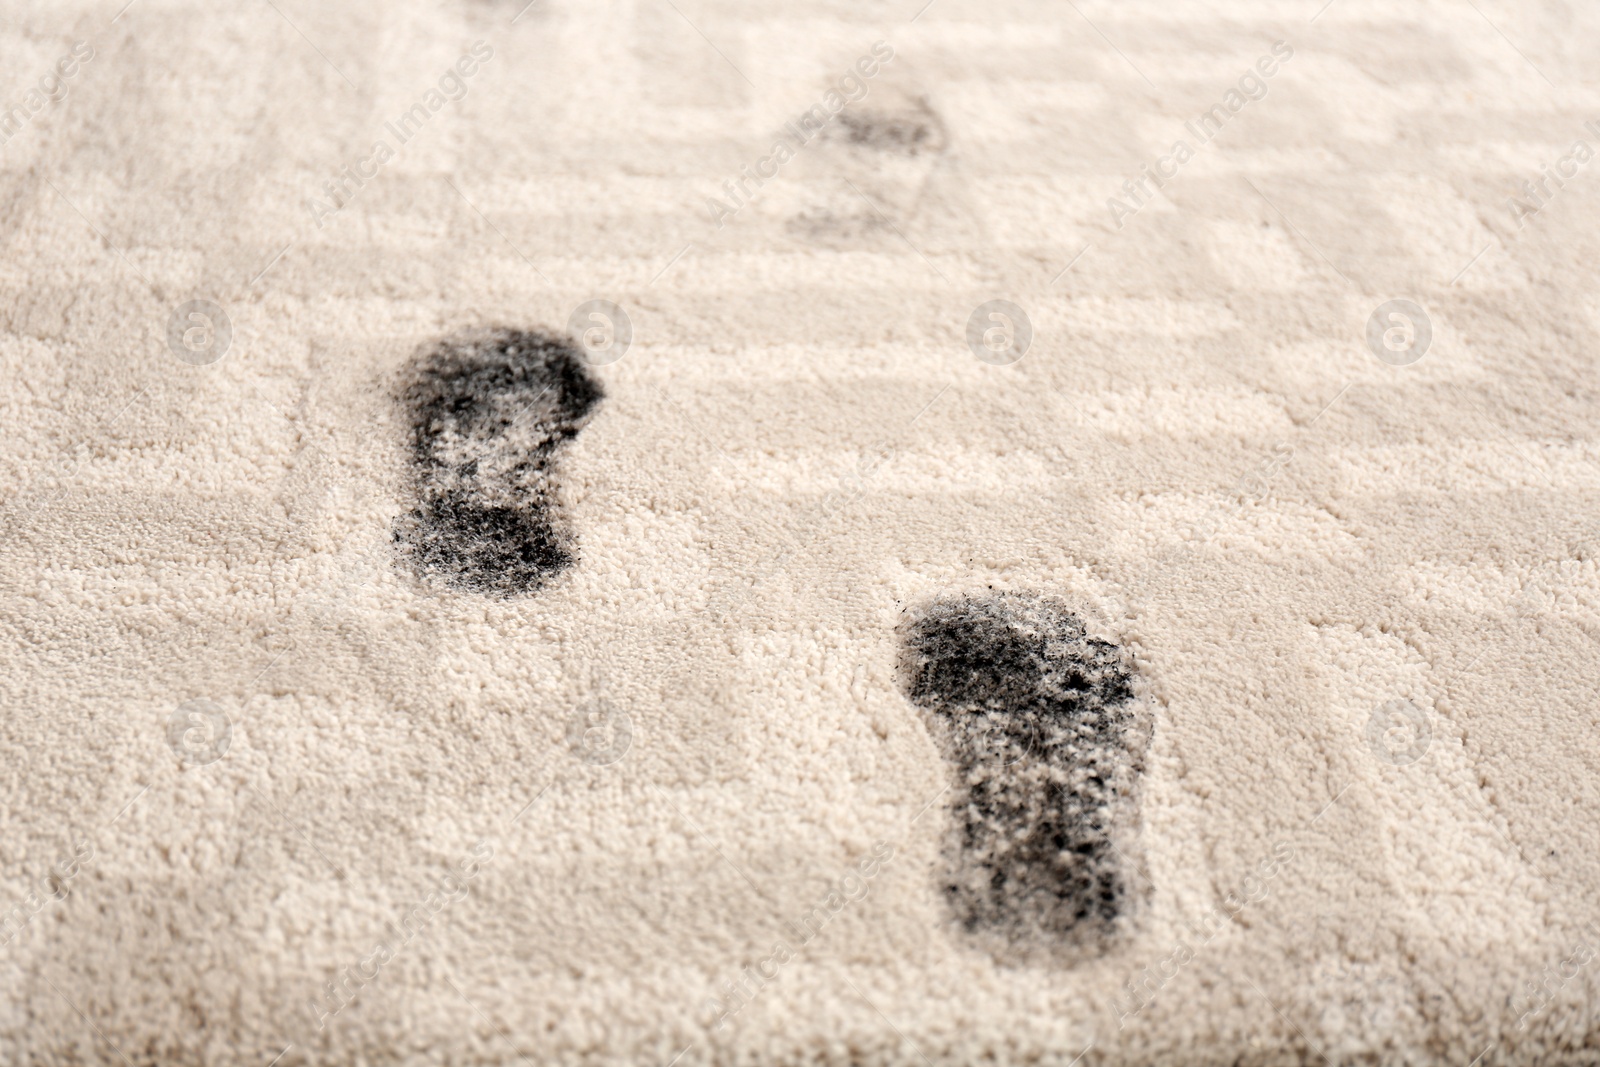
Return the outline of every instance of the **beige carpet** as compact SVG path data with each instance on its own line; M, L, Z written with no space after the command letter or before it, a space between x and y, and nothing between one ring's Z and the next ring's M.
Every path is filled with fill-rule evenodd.
M39 0L2 16L0 406L0 1063L53 1065L550 1064L1593 1064L1600 1061L1600 451L1594 442L1600 239L1600 9L1491 0L1299 3L721 3L708 0L370 2Z

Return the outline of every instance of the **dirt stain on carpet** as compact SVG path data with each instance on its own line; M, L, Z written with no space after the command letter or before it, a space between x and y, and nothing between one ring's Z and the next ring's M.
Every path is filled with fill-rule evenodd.
M952 767L954 781L942 889L960 927L1009 954L1043 944L1076 949L1105 946L1129 906L1130 793L1138 768L1139 734L1130 669L1118 646L1088 635L1081 619L1045 596L1009 593L938 600L915 614L903 628L901 679L909 700L926 711L930 731Z
M502 597L528 594L575 560L574 538L561 521L555 496L558 459L564 445L580 432L604 393L570 342L542 332L494 328L457 333L424 349L415 360L400 396L410 420L410 450L417 491L417 504L396 522L394 539L420 575L459 591Z

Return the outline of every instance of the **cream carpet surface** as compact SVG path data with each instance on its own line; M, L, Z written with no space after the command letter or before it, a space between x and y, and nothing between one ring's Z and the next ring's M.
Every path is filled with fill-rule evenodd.
M1595 445L1600 14L1592 5L1463 0L1242 3L431 0L12 3L3 16L0 508L0 1063L53 1065L548 1064L1593 1064L1600 1061L1600 449Z

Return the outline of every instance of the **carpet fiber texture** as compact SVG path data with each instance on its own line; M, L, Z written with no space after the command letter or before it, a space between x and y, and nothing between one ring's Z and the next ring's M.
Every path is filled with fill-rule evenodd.
M11 5L0 25L0 419L0 1062L21 1065L346 1065L1593 1064L1600 1061L1600 392L1599 9L1477 0L1208 3L779 3L768 0L43 1Z

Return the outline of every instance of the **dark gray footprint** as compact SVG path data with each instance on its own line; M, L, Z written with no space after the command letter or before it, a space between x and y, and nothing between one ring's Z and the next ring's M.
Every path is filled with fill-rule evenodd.
M1087 635L1083 623L1063 606L1037 595L999 594L937 601L905 626L901 673L909 699L927 711L930 730L954 769L952 823L946 838L943 890L960 926L992 943L1030 955L1067 948L1103 948L1130 905L1127 864L1134 827L1131 792L1138 769L1139 733L1129 669L1118 647Z
M499 596L529 593L574 560L573 540L557 515L555 472L561 447L578 434L604 393L570 343L545 333L496 328L453 334L422 352L414 362L400 397L411 422L410 447L418 497L415 507L396 523L395 538L420 575L461 591Z

